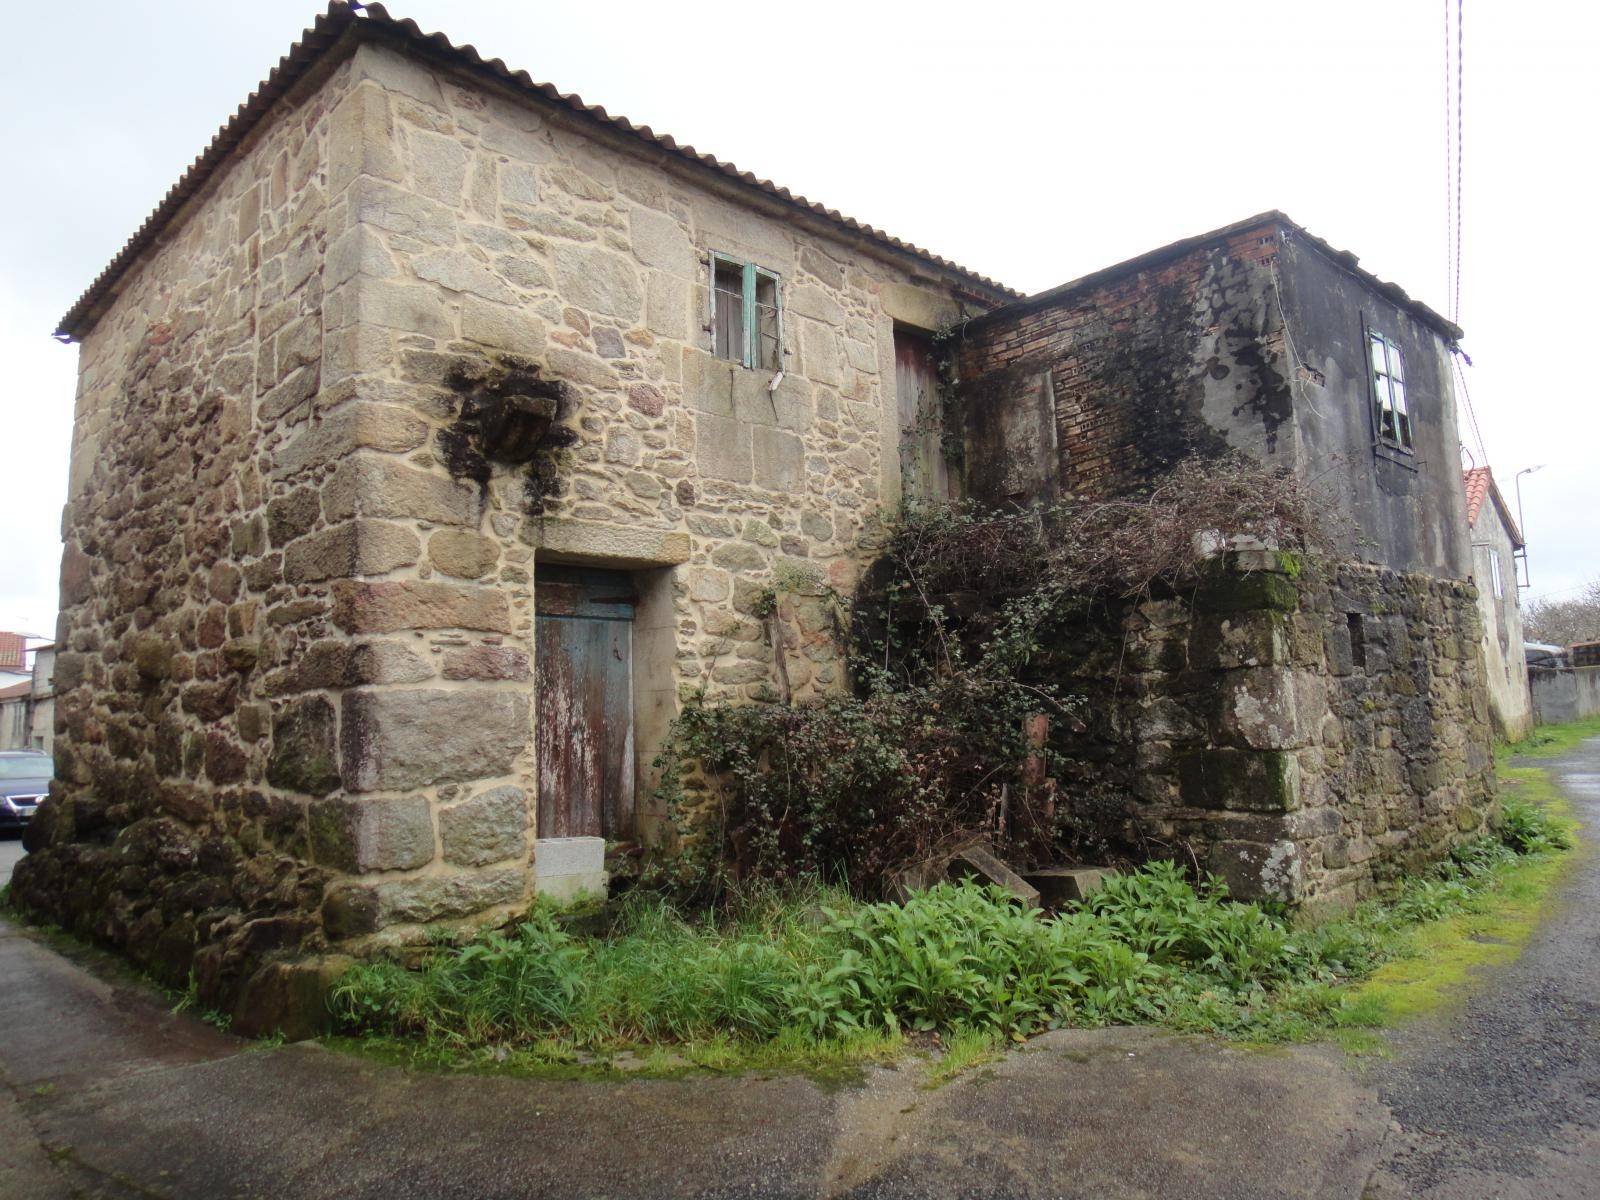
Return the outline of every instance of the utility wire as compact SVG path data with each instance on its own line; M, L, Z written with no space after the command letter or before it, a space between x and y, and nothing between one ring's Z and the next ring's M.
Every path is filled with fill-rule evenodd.
M1445 196L1444 226L1447 240L1444 268L1445 272L1444 298L1447 306L1454 291L1454 264L1455 242L1454 207L1454 145L1452 135L1452 67L1450 51L1451 0L1443 0L1443 32L1441 54L1443 69L1443 82L1442 111L1444 123L1444 140L1445 162L1444 166Z
M1460 320L1462 220L1462 168L1464 143L1463 90L1464 47L1463 34L1463 0L1456 0L1456 36L1455 157L1454 226L1454 287L1452 321L1459 325Z
M1474 438L1479 454L1478 461L1485 464L1489 462L1485 446L1461 361L1464 356L1457 352L1451 354L1450 358L1455 370L1456 377L1460 382L1461 391L1469 418Z

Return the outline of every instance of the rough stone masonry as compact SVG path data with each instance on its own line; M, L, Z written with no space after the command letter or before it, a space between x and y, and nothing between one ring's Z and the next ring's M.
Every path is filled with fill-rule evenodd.
M1321 405L1368 411L1348 329L1293 365L1260 260L1205 259L1222 324L1180 288L1024 303L996 284L390 18L332 5L62 323L81 348L58 628L56 780L13 881L16 901L235 1011L240 1028L299 1027L342 956L416 940L429 926L494 921L577 877L575 840L548 836L567 814L535 735L557 654L616 685L614 754L555 731L571 770L604 776L612 842L658 837L662 815L651 806L653 752L687 695L799 699L844 686L833 595L848 595L873 558L881 514L919 485L902 461L942 413L925 347L931 333L967 326L965 375L1007 385L967 406L965 491L979 498L1026 501L1159 467L1176 450L1229 444L1303 464L1320 453L1294 388L1326 386ZM1465 573L1430 531L1449 502L1428 462L1373 465L1371 445L1356 437L1346 503L1372 525L1391 560L1357 568L1334 590L1244 612L1237 628L1158 607L1108 635L1152 651L1154 677L1109 742L1148 823L1211 847L1244 894L1350 896L1445 846L1485 811L1472 655L1455 603ZM1305 684L1317 698L1287 729L1244 712L1219 728L1205 688L1155 652L1179 630L1216 639L1217 681L1250 679L1246 699ZM1333 325L1301 317L1374 283L1307 243L1276 301L1299 320L1302 355ZM1434 325L1382 292L1437 397L1439 427L1453 412ZM1100 391L1075 387L1079 340L1120 349ZM1346 667L1347 614L1370 614L1363 673ZM1271 652L1234 661L1251 637Z

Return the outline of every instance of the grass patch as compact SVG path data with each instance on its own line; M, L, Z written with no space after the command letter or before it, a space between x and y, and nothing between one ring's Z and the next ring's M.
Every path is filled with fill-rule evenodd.
M1575 857L1561 852L1577 846L1577 825L1570 806L1542 767L1526 766L1501 768L1503 822L1501 838L1523 852L1496 870L1493 888L1476 889L1448 914L1408 930L1403 951L1348 989L1344 1000L1343 1025L1375 1027L1389 1025L1459 1002L1477 971L1514 961L1542 919L1554 886L1574 865Z
M993 1061L1001 1053L1001 1042L993 1032L966 1030L953 1035L944 1046L944 1051L929 1067L925 1087L938 1088L950 1082L963 1073L977 1066Z
M1382 1052L1378 1028L1443 1002L1480 966L1512 958L1533 927L1549 886L1563 869L1574 826L1560 798L1538 767L1510 768L1500 835L1471 843L1432 871L1408 880L1396 897L1314 925L1298 926L1272 905L1233 903L1215 879L1197 890L1171 863L1156 863L1112 881L1082 908L1052 918L1019 908L1000 892L967 885L939 885L903 904L864 904L824 889L756 891L718 918L686 916L659 898L634 897L604 934L574 935L553 910L535 907L518 926L429 952L418 970L382 960L357 965L340 981L332 1001L342 1029L369 1052L425 1068L475 1068L545 1076L802 1069L842 1077L861 1064L895 1058L919 1035L938 1033L945 1051L928 1069L934 1087L997 1054L1005 1043L1058 1026L1153 1023L1265 1044L1331 1036L1356 1053Z
M1565 724L1535 727L1525 739L1516 743L1499 743L1495 749L1495 760L1497 767L1502 767L1518 758L1544 758L1562 755L1589 738L1600 736L1600 715Z

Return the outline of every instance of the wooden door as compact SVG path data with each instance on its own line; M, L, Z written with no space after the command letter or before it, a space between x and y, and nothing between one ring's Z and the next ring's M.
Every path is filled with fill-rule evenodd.
M934 347L927 336L911 330L895 329L896 389L900 434L900 458L903 494L907 500L949 499L953 495L944 444L943 415Z
M632 625L635 603L632 581L626 573L581 568L541 566L536 570L536 738L538 792L537 837L600 836L623 840L633 835L634 773L632 678Z

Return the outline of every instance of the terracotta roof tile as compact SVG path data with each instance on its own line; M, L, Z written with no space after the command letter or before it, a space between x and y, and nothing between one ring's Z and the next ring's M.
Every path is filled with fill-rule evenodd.
M1485 500L1491 499L1514 546L1520 548L1525 545L1518 523L1500 492L1488 466L1466 469L1463 473L1467 503L1467 521L1469 528L1476 523Z
M1476 523L1483 501L1487 498L1492 480L1490 469L1486 467L1466 469L1463 473L1467 502L1467 521L1469 526Z
M485 60L472 44L458 46L442 33L426 33L412 20L392 17L380 3L367 3L359 16L344 0L333 0L216 135L117 255L61 319L55 336L65 339L77 339L91 328L115 292L116 284L180 211L186 201L199 191L284 93L347 35L359 37L383 36L440 56L456 66L488 76L717 173L826 220L851 233L918 258L964 279L975 289L975 298L998 300L1021 297L1021 293L771 182L641 125L531 77L525 70L513 70L498 58Z
M24 635L11 632L0 632L0 669L13 670L24 670L26 666L26 639Z

